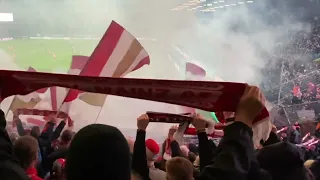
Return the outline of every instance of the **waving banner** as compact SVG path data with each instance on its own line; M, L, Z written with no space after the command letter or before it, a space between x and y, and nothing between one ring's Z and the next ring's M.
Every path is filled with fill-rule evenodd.
M20 108L22 109L17 109L16 112L17 115L32 115L43 116L47 117L45 116L51 116L49 115L55 116L57 113L57 111L48 110L44 110L34 109ZM57 118L64 119L68 118L68 120L72 120L71 119L67 114L63 112L59 112L57 116Z
M112 21L106 32L93 52L89 58L88 56L85 65L84 63L78 75L85 76L91 76L114 77L123 77L127 74L140 68L145 65L150 63L149 55L135 37L120 25L114 21ZM71 89L65 98L60 110L68 113L72 101L79 97L79 99L87 103L88 104L102 108L106 99L106 95L104 94L83 93L77 90Z
M18 95L14 97L12 101L6 114L6 116L8 115L9 111L13 111L12 112L16 111L16 109L21 108L32 108L36 106L41 100L38 93L45 93L47 89L48 88L44 88L31 93L26 96L18 96ZM26 70L32 72L36 72L36 70L34 68L30 67Z
M204 79L206 75L206 71L201 67L195 64L190 62L186 62L186 79L192 80L193 79L197 80L200 79Z
M0 90L1 100L12 95L25 95L42 88L57 86L74 89L78 89L82 91L99 93L154 101L174 104L197 108L208 111L228 111L235 112L239 101L247 85L241 83L219 82L195 81L160 80L148 79L117 78L105 77L92 77L58 74L54 74L34 72L10 71L1 70L0 73ZM270 116L266 108L264 108L259 116L255 118L255 122L259 121Z
M21 115L29 115L42 116L47 117L51 116L55 116L58 118L63 119L67 119L68 121L68 126L72 126L73 124L73 122L71 118L67 114L63 112L59 112L52 110L45 110L33 109L21 108L16 110L14 114L14 119ZM29 123L35 124L39 126L40 126L44 124L38 122L42 120L37 120L32 118L28 118L27 121ZM49 120L48 118L47 120Z

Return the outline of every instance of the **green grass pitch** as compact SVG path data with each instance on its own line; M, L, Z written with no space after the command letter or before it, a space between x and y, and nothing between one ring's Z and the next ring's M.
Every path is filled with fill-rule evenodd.
M10 55L21 69L26 69L31 66L38 71L47 72L51 72L56 69L68 70L72 59L72 55L83 55L90 56L90 55L96 46L99 40L44 40L40 39L30 40L23 40L18 40L0 41L0 48Z

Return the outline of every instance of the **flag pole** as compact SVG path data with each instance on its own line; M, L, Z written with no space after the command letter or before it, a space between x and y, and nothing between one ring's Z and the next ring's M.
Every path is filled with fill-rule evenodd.
M96 124L101 113L104 106L104 104L100 109L96 119L94 123L95 124Z
M13 103L15 100L16 96L14 96L13 100L12 100L10 105L6 113L5 117L7 120L7 117L11 108L12 108Z
M187 76L188 72L187 74L187 63L185 63L185 71L184 72L185 76L185 80L190 80Z

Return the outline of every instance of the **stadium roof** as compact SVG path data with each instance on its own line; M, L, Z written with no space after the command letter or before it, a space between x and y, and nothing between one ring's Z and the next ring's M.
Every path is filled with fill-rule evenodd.
M175 11L192 11L209 12L213 12L217 11L221 9L228 8L241 5L254 3L254 1L252 0L190 0L183 3L182 3L175 7L170 10Z
M304 19L312 19L320 17L320 0L284 0L280 1L276 0L183 0L176 6L172 7L171 11L178 11L211 12L218 12L225 9L240 6L247 5L262 4L270 6L270 8L276 11L280 11L284 10L287 11L289 10L293 15L298 16ZM263 13L265 10L260 12Z

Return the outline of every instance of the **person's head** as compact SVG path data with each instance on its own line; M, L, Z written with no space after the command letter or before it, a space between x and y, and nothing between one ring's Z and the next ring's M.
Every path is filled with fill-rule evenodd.
M52 169L50 173L50 180L64 180L65 178L65 161L66 163L65 159L59 158L61 159L57 159L53 164Z
M61 144L65 146L69 146L69 144L70 144L73 137L73 132L69 130L65 130L65 132L64 130L61 136Z
M299 130L300 130L300 126L296 125L292 125L292 131Z
M267 146L263 148L257 152L257 159L259 163L261 168L269 172L273 180L281 180L285 179L296 180L309 180L309 173L304 165L304 159L303 154L299 148L293 144L286 142L279 142L274 144Z
M66 179L71 180L105 179L113 179L130 180L131 172L131 158L128 144L125 137L123 135L118 129L112 126L99 124L91 124L81 129L75 136L71 142L66 160Z
M14 154L18 159L21 165L24 169L26 169L30 167L34 167L37 161L38 151L38 144L37 140L34 137L27 135L19 138L14 144L13 151L14 149Z
M187 159L182 157L174 157L166 162L166 168L167 180L193 180L193 166L191 162Z
M160 149L159 145L152 139L147 139L145 142L147 154L147 160L149 161L153 161L155 160L155 156L159 153Z
M38 126L33 126L30 132L30 135L37 139L39 138L40 134L41 134L40 129Z

